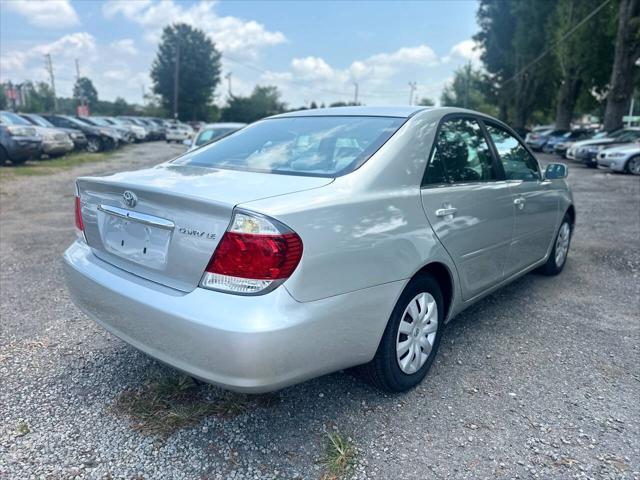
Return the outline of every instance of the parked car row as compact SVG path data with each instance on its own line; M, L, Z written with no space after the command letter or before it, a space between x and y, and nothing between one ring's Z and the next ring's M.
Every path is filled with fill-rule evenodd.
M640 127L625 128L612 132L604 132L593 129L579 128L568 130L556 129L552 126L537 127L527 134L525 141L533 150L542 151L546 153L554 153L564 158L581 163L591 168L604 167L617 171L640 175Z
M103 116L95 116L85 117L55 114L16 113L6 111L0 111L0 164L19 164L31 159L37 159L45 155L50 158L64 155L74 150L79 151L85 150L92 153L113 149L123 144L146 141L161 140L166 138L166 133L174 123L160 118L128 116L113 117Z

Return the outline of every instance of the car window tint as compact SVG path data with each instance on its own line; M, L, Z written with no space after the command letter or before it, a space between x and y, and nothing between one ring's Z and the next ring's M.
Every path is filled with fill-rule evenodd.
M505 130L499 127L492 125L487 125L487 129L495 145L505 172L505 175L508 180L537 180L540 178L537 162L518 140Z
M445 121L440 127L427 169L424 183L430 184L448 182L452 183L467 182L489 181L498 179L493 164L489 147L478 123L472 119L463 118Z

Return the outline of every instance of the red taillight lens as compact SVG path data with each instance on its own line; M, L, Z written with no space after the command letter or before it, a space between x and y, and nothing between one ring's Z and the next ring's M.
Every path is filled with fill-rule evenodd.
M75 224L76 228L80 231L84 231L81 209L80 197L76 196L75 199Z
M206 272L235 277L258 280L275 280L288 278L293 272L301 259L303 247L300 237L294 233L286 233L278 235L251 234L231 232L226 232L222 238L214 254L207 267Z

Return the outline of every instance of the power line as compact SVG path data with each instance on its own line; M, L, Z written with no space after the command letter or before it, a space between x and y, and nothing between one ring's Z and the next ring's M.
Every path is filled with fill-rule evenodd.
M511 77L504 81L501 85L504 85L512 81L522 74L532 66L538 62L548 54L551 50L571 36L576 30L589 20L608 4L609 4L611 0L604 0L601 4L592 11L579 22L570 29L557 40L553 42L539 55L517 72Z

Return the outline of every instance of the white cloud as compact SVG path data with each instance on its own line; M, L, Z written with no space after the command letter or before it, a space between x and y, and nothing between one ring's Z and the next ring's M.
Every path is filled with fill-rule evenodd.
M29 23L35 26L46 28L65 28L75 26L81 23L75 10L69 0L22 0L20 1L13 1L3 2L3 7L25 17Z
M231 16L219 16L215 11L215 3L203 1L190 6L178 3L173 0L163 0L155 2L149 0L138 2L112 0L103 5L103 13L107 19L112 19L119 15L130 21L143 27L146 40L155 43L160 39L163 27L178 22L189 24L206 32L222 52L245 58L255 58L261 49L286 42L284 34L278 31L269 31L260 23L246 20Z
M471 62L476 66L480 64L480 58L483 51L481 46L475 41L471 39L467 39L458 43L452 47L448 55L443 58L443 62L447 63L455 59L460 59Z
M119 53L129 55L137 55L138 51L135 46L135 42L131 39L123 39L121 40L115 41L110 44L110 47Z
M348 67L342 69L333 67L324 58L312 56L292 59L290 71L283 72L267 72L259 79L262 83L278 85L284 93L287 100L295 98L294 103L309 98L329 98L345 100L352 99L354 94L354 82L359 83L360 95L359 99L371 103L382 101L389 103L405 103L408 99L408 91L407 80L421 79L429 68L438 65L438 57L430 47L424 44L412 47L404 47L392 52L379 53L363 59L354 60Z

